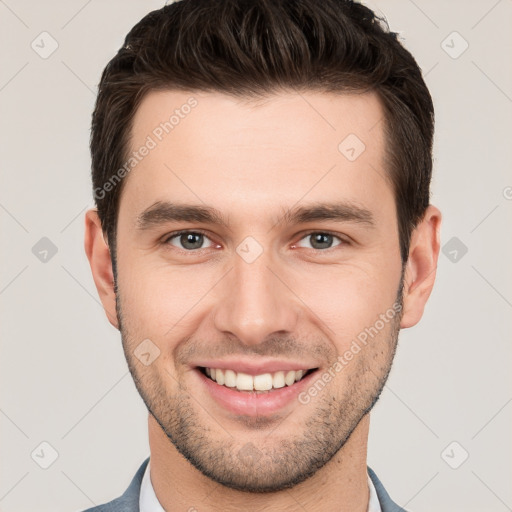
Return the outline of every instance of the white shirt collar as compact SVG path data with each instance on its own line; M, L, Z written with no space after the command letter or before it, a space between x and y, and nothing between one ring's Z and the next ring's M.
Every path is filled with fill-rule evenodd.
M382 512L382 511L376 490L373 483L371 479L368 474L368 482L370 495L369 498L369 503L368 507L367 512Z
M148 462L141 484L141 487L139 503L140 512L166 512L158 500L151 482L150 475L150 462ZM367 512L382 512L375 488L369 476L368 477L368 482L370 494L369 504Z
M140 512L165 512L164 508L161 505L157 498L152 485L150 477L150 461L149 461L145 470L143 478L141 484L139 503Z

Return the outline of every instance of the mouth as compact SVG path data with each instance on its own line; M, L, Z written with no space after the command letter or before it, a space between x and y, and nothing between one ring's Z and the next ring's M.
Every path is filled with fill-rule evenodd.
M252 376L248 374L227 369L217 369L199 366L196 369L205 376L209 380L220 386L226 387L239 392L249 394L268 394L283 388L291 387L305 379L320 368L313 368L306 370L298 370L280 371Z
M205 396L210 398L222 410L240 417L270 417L275 415L279 418L288 411L296 410L299 415L303 407L311 408L300 401L301 393L310 387L320 371L319 367L295 371L279 371L269 374L252 375L234 372L233 370L225 369L219 370L202 366L196 366L192 372L195 376L197 389Z

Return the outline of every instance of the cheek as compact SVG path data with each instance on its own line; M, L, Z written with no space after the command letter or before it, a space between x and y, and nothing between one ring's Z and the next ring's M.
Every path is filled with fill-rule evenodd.
M370 272L368 268L348 266L337 268L333 266L305 274L297 282L302 282L301 289L297 294L314 314L311 318L316 316L324 327L329 327L326 333L329 337L339 339L340 351L367 328L374 326L380 315L388 313L388 317L395 303L399 280L399 273L385 272L380 273Z
M157 263L136 258L120 262L119 267L119 291L122 298L122 305L124 316L129 317L131 326L139 334L156 340L165 338L171 335L174 337L195 319L195 315L200 309L200 300L208 294L218 278L214 279L216 275L212 270L199 270L198 268L172 267L167 263Z

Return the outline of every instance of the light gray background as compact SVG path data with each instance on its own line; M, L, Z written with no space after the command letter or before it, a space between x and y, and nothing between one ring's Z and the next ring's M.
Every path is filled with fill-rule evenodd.
M146 410L127 370L118 332L108 323L98 298L83 248L84 212L92 204L88 139L96 88L103 68L122 43L125 34L144 14L163 5L163 1L128 1L68 0L42 1L0 0L0 49L1 162L0 207L2 262L0 269L1 342L0 399L1 457L0 510L4 512L70 512L107 501L121 494L148 453ZM432 202L443 211L442 241L446 254L440 254L437 282L421 324L401 333L398 354L388 383L372 415L368 461L396 501L412 511L512 511L512 403L511 369L512 255L512 137L512 0L373 0L365 3L385 15L393 31L399 31L423 70L436 107L435 165ZM45 263L39 260L31 250L42 237L48 237L59 251ZM45 59L30 46L34 40L39 52L51 50L51 39L39 35L46 30L58 44L56 51ZM39 467L52 455L46 441L59 455L46 470ZM469 457L457 470L449 466L459 465L467 451ZM466 40L470 47L460 55ZM461 243L468 249L462 256Z

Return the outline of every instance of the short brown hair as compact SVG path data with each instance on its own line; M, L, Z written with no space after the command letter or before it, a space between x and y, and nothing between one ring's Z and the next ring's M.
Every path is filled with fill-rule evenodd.
M434 112L432 100L415 59L401 44L396 33L390 32L386 21L361 4L346 0L180 0L148 14L130 30L122 47L103 71L92 121L91 144L93 191L103 232L107 237L115 271L116 229L120 198L125 179L105 193L104 186L127 161L133 117L144 96L151 90L216 91L240 97L262 97L280 90L331 92L358 92L375 91L382 102L385 114L384 131L386 138L386 170L394 191L397 213L401 256L403 264L407 261L411 233L421 219L429 204L434 124Z

